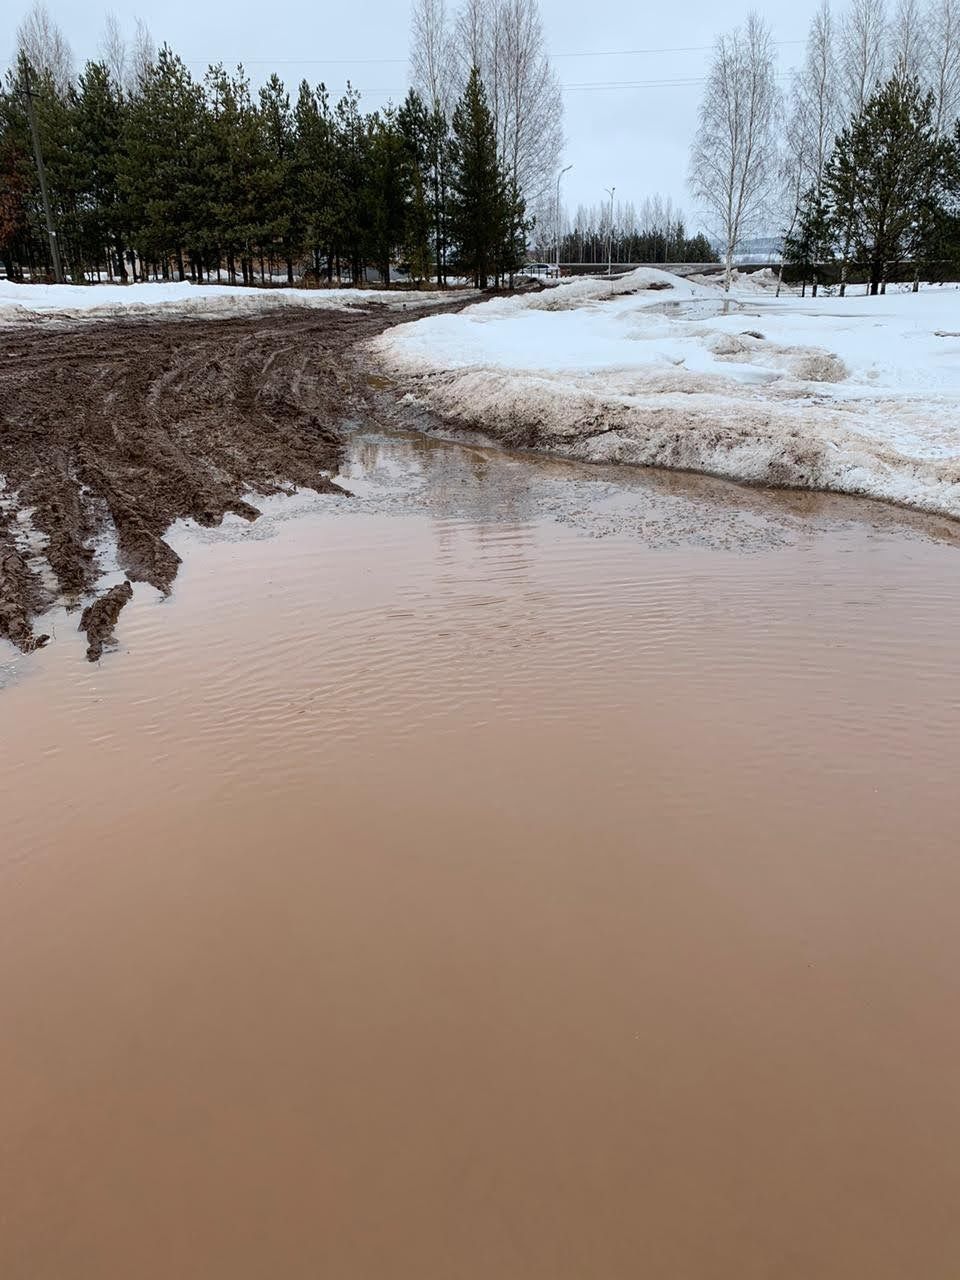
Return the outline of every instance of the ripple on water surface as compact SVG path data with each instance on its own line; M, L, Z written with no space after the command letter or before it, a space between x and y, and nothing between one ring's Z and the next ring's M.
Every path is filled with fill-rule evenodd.
M361 435L343 465L354 499L270 499L258 524L175 532L185 562L169 602L142 587L120 620L120 652L88 667L73 617L54 615L56 643L14 664L1 694L0 1123L3 1275L136 1275L551 1276L665 1275L895 1280L956 1275L960 1256L946 1234L960 1171L954 1064L960 1051L955 788L960 758L959 550L944 525L841 499L756 493L698 478L595 471L414 437Z

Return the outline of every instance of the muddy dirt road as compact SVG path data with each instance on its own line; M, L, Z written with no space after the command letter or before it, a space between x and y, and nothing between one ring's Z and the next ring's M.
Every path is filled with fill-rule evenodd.
M79 324L40 331L13 329L0 333L0 492L0 635L26 651L46 642L37 617L57 595L78 606L102 575L96 544L115 538L126 577L168 590L180 561L163 536L174 520L189 517L206 526L217 524L229 511L253 520L258 512L243 497L251 491L268 494L299 486L325 492L334 488L326 473L336 467L342 443L338 427L364 394L364 381L346 353L353 344L411 316L409 310L386 311L383 307L346 311L300 309L239 319L130 321L106 325ZM129 594L122 590L82 615L92 658L98 656Z

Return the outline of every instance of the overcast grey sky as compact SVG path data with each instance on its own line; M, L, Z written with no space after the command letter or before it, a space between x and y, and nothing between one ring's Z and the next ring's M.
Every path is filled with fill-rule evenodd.
M603 188L615 185L618 198L637 200L659 191L693 210L686 188L687 153L714 35L743 20L751 0L686 0L681 4L644 5L635 0L541 0L548 45L564 87L566 158L574 167L564 180L564 200L570 209L604 199ZM273 69L294 89L300 79L323 80L336 96L350 79L362 92L368 109L402 97L407 85L409 10L408 0L364 0L306 3L301 0L204 0L104 0L131 35L137 15L147 22L157 43L167 40L199 75L210 61L243 62L254 81ZM78 61L97 55L104 14L96 0L47 0L49 9L66 33ZM784 71L796 62L817 0L759 6L770 24ZM29 0L5 0L5 11L18 21Z

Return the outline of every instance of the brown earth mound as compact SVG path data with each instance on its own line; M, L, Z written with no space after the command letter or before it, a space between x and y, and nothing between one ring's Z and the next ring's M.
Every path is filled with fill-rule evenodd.
M347 354L353 344L411 316L381 309L348 311L292 309L245 318L208 320L135 320L0 330L0 474L5 481L0 517L0 635L26 651L47 639L34 633L33 621L54 599L15 536L17 512L31 512L30 524L46 543L44 552L66 603L77 606L94 587L102 571L95 548L98 536L113 532L127 577L168 591L177 571L179 558L163 538L168 527L180 517L215 526L229 511L252 520L259 514L242 496L252 491L267 495L303 486L321 492L338 491L327 475L337 467L341 445L340 426L367 393L364 377ZM91 658L97 657L129 593L111 594L109 610L86 610L80 628L109 619L106 635L88 631Z

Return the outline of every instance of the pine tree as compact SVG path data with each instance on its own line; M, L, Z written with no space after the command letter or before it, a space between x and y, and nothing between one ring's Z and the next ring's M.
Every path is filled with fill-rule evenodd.
M398 113L398 125L403 141L406 165L405 181L406 201L403 249L408 262L411 276L420 284L430 273L432 219L428 191L430 173L431 131L430 115L416 90L411 89Z
M319 280L322 256L325 260L328 281L333 275L333 246L337 231L339 194L336 175L336 137L326 89L321 83L314 91L304 80L300 86L295 112L295 129L294 192L300 215L304 241L313 258L313 269Z
M933 126L933 94L922 94L917 78L899 73L881 86L839 136L826 168L824 190L844 248L844 275L849 255L869 265L870 294L881 292L892 272L904 261L924 258L946 197L950 152L949 144L937 135Z
M367 124L359 109L359 94L349 85L347 91L338 102L334 113L337 142L337 181L340 194L338 205L338 221L334 242L338 259L342 254L349 262L353 284L361 284L364 279L364 249L369 240L370 224L370 211L366 204L369 131Z
M16 90L16 83L12 76L9 91L0 90L0 257L8 277L14 279L22 277L24 267L33 267L36 241L33 223L39 196L23 99Z
M28 210L27 199L30 188L27 157L12 138L5 135L0 138L0 259L8 279L17 279L21 274L17 263L28 229Z
M472 276L475 287L486 288L490 278L502 264L512 216L503 175L499 163L494 128L485 90L478 69L473 67L466 88L454 111L451 148L452 172L449 218L450 235L461 269Z
M501 176L500 207L500 227L496 260L496 273L499 281L509 277L511 285L515 274L523 264L526 256L527 237L534 224L526 215L525 203L516 180Z
M104 63L88 63L80 77L77 102L77 138L82 167L83 220L84 242L88 261L99 261L105 257L111 279L114 265L122 281L127 278L123 255L124 213L120 198L119 177L124 126L124 105L121 92Z
M799 270L804 297L807 283L812 281L813 293L816 297L819 282L818 269L830 260L833 254L834 231L830 211L821 193L812 186L801 199L793 231L784 238L784 261Z
M389 287L392 261L404 244L406 225L406 182L408 169L406 145L394 111L389 107L382 115L374 113L368 124L366 178L364 200L368 218L366 257L376 265L385 284Z
M260 92L259 116L263 137L262 149L264 158L264 185L262 210L265 242L281 251L285 263L288 283L293 284L293 261L294 247L302 242L303 220L296 202L293 178L295 158L294 123L289 97L280 78L274 72Z
M160 259L165 269L168 257L174 257L179 279L185 279L184 252L190 252L194 275L202 259L202 251L213 217L206 164L209 139L203 94L180 58L164 45L149 72L141 92L128 113L122 180L131 211L139 253L149 259Z

